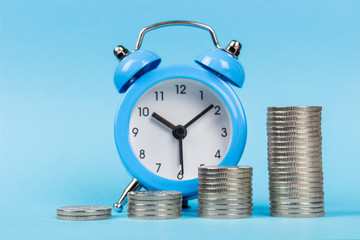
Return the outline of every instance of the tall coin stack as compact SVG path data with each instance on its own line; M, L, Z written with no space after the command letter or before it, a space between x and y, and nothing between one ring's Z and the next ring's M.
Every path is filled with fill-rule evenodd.
M178 218L182 216L182 193L175 191L133 191L128 193L128 218L147 220L152 220L171 219Z
M244 166L204 166L199 168L198 177L198 216L204 218L230 219L235 218L244 218L252 216L252 168Z
M324 197L323 186L322 153L321 118L321 113L322 107L314 106L305 106L303 107L269 107L267 115L268 155L269 184L270 196L270 215L276 217L289 217L293 218L316 217L324 216Z

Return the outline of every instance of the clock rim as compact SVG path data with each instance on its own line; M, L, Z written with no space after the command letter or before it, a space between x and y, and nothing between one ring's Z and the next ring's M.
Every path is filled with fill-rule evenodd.
M237 165L241 158L245 147L247 135L247 130L246 117L241 103L238 97L232 88L214 74L197 66L191 65L179 65L181 64L157 68L147 73L135 81L126 92L121 101L116 114L114 128L115 142L120 158L127 170L136 179L149 190L172 190L181 191L184 197L189 197L196 196L198 187L197 178L186 180L173 180L161 177L155 174L145 167L137 158L132 149L129 137L129 124L132 111L139 98L150 88L156 84L166 80L177 78L188 78L203 83L215 91L223 101L228 109L232 125L232 136L228 150L225 156L219 165Z

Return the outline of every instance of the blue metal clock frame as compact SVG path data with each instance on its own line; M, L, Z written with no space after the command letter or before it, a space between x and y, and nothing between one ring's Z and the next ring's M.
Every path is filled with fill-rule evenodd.
M118 108L115 119L115 130L114 130L116 146L122 161L129 172L142 184L150 190L174 190L181 191L184 197L189 197L196 196L198 187L197 183L197 179L185 180L172 180L161 177L153 173L142 165L134 153L131 146L129 136L129 124L130 118L133 108L138 100L149 88L158 83L167 80L175 78L186 78L201 82L211 88L222 98L228 109L231 117L232 127L232 137L228 151L226 155L219 165L236 165L240 160L244 150L247 136L247 127L245 114L241 102L231 87L220 78L213 73L197 66L189 65L171 65L173 66L160 67L145 74L135 81L127 90Z

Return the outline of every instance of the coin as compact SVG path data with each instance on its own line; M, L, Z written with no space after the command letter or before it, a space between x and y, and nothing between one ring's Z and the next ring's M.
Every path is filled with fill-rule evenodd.
M136 209L175 209L173 208L178 209L181 205L183 203L169 204L162 204L164 203L156 204L143 204L133 203L129 203L129 208Z
M309 207L323 207L324 205L324 201L314 202L290 202L292 203L286 202L272 202L274 201L270 202L270 205L276 207L296 208Z
M268 170L272 172L283 173L300 173L300 174L304 173L321 172L322 172L322 168L321 166L319 167L281 167L278 166L274 167L268 167Z
M288 161L290 162L282 161L273 161L269 160L268 162L268 166L273 168L280 167L287 167L304 168L302 167L311 168L318 168L322 167L322 161L306 162Z
M180 213L175 215L173 214L151 214L147 215L131 214L128 213L128 217L133 219L140 220L158 220L175 219L180 217L183 215Z
M221 204L225 204L250 203L252 202L252 197L237 198L219 197L202 197L198 199L199 204L200 202L208 204L217 203Z
M301 137L294 136L268 136L268 142L276 142L274 143L281 142L317 142L322 141L322 137L320 136Z
M246 203L239 203L233 204L235 203L230 204L216 203L209 203L199 202L199 208L203 209L204 210L208 209L209 210L215 210L228 209L232 210L241 209L247 209L247 210L253 206L252 202Z
M175 191L132 191L128 193L128 197L130 201L130 199L139 200L155 200L159 199L162 200L173 199L177 199L181 198L182 195L181 192Z
M290 142L268 142L267 146L270 147L317 147L322 145L321 141L315 142L294 142L288 141Z
M321 115L300 116L294 115L296 116L284 116L268 115L267 120L267 122L298 122L315 121L319 122L322 120Z
M216 197L225 198L225 197L230 198L243 198L252 197L252 193L220 193L222 194L216 193L199 193L198 196L200 198L212 198Z
M275 207L271 206L270 209L271 212L282 213L313 213L324 212L324 207L317 207L297 208L293 208Z
M252 186L252 185L249 181L249 183L214 183L215 184L198 183L198 187L200 188L207 189L220 189L243 188L251 188Z
M198 212L198 217L204 218L219 219L233 219L248 218L252 216L252 212L246 213L241 213L235 214L231 213L227 214L212 214L208 213Z
M270 212L270 215L274 217L292 218L308 218L321 217L325 215L325 214L324 210L323 212L315 213L284 213Z
M320 128L321 130L321 122L317 121L269 121L267 122L267 126L268 128L279 127L284 127L299 128L303 127L310 128L308 127L315 128Z
M217 166L203 166L199 167L198 172L201 173L241 173L252 173L252 169L251 167L238 165L234 166L221 166L215 165Z
M198 183L204 184L207 183L214 183L223 184L221 183L228 184L234 183L243 184L251 184L252 180L250 177L245 178L241 178L219 177L208 177L200 176L202 177L198 179Z
M279 111L293 111L310 112L318 112L322 111L322 107L320 106L277 106L275 107L269 107L267 108L268 112Z
M200 173L199 171L198 176L198 177L203 179L204 178L241 178L239 179L246 178L250 178L252 177L252 173L207 173Z
M57 219L61 220L78 221L84 221L97 220L101 220L111 218L111 212L110 214L96 215L88 215L90 216L84 215L75 216L77 215L72 216L70 215L65 215L57 214Z
M293 188L285 187L274 187L270 186L269 189L271 191L274 193L300 193L307 192L305 193L312 192L316 192L323 191L323 187L291 187Z

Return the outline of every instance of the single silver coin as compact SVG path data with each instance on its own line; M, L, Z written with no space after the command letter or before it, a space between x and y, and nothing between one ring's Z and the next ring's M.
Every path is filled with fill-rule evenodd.
M319 177L323 176L323 172L322 171L318 171L316 172L287 172L289 173L283 172L269 172L269 176L272 178L283 178L290 177L288 178L299 177Z
M270 197L271 199L278 198L295 198L299 197L300 198L310 197L323 198L324 196L324 192L322 191L318 191L320 192L310 192L292 193L283 193L275 192L277 193L271 192L270 193Z
M199 172L198 174L198 178L207 177L213 177L224 178L228 177L233 178L247 178L252 177L252 173L219 173L214 173L206 172L208 173Z
M299 137L293 136L295 137L279 136L268 136L268 142L280 143L283 142L320 142L322 141L322 137L321 136L305 137Z
M199 202L199 208L204 209L214 210L221 209L248 209L253 207L253 203L229 204L211 203L207 203Z
M321 217L325 215L325 212L313 213L284 213L270 212L270 215L274 217L291 218L310 218Z
M179 218L183 215L181 213L179 214L172 214L154 215L147 215L129 214L128 212L128 217L132 219L141 220L166 220Z
M252 172L252 167L239 165L229 166L224 165L222 166L217 165L215 166L202 166L198 168L199 173L200 172L209 173L207 172L224 173L234 173L232 172L239 173L247 173Z
M69 215L65 215L57 214L57 219L61 220L76 221L82 221L99 220L107 219L111 218L111 212L110 214L96 215L90 215L88 216L84 215L80 215L76 216L76 215L73 216Z
M215 193L199 193L199 195L198 196L202 198L216 198L214 197L221 198L243 198L252 197L252 193L221 193L223 194Z
M267 114L267 118L278 117L288 118L295 117L302 117L306 118L312 117L316 118L317 117L321 118L322 113L320 112L268 112Z
M129 214L146 215L156 215L173 214L179 214L180 211L181 213L181 208L179 209L140 209L128 207L128 212Z
M278 133L286 133L290 135L295 132L296 133L310 134L309 135L316 133L317 135L314 136L321 136L321 127L319 126L267 126L267 135L270 136L276 135Z
M290 162L282 161L270 161L272 160L268 161L268 166L271 167L287 167L304 168L318 168L322 167L322 161L310 162L304 162L288 161Z
M300 174L304 173L321 172L322 172L322 167L268 167L268 170L271 172L289 173L300 173Z
M321 122L317 121L268 121L266 125L270 128L275 127L296 127L294 128L303 127L321 127Z
M182 197L182 193L177 191L132 191L127 194L129 201L132 199L135 200L155 200L159 199L163 200L168 199L178 199Z
M322 135L321 131L319 130L312 132L308 132L290 131L268 131L267 134L268 138L279 137L285 137L283 138L294 137L306 138L317 137L321 137Z
M200 208L199 206L198 211L198 213L215 214L241 214L248 213L252 212L252 207L240 209L220 209L204 208Z
M322 156L322 152L320 151L316 151L318 152L268 152L268 158L305 158L321 158Z
M273 111L296 111L313 112L321 112L322 110L322 106L276 106L272 107L269 107L267 108L268 112Z
M85 205L84 205L80 206L70 206L57 208L57 214L64 216L85 216L104 215L111 214L111 208L106 206Z
M233 219L248 218L252 216L252 211L251 213L237 214L216 214L202 213L198 213L198 217L202 218L217 219Z
M324 201L319 201L321 202L290 202L292 203L286 202L270 202L270 206L278 207L291 208L299 208L306 207L304 208L313 207L324 207Z
M267 122L282 122L286 121L293 122L299 122L314 121L321 122L322 118L321 119L321 115L309 115L311 116L305 115L306 116L302 115L298 116L297 115L289 116L275 116L270 114L270 115L267 116Z
M271 182L273 181L269 182L269 187L276 188L298 188L298 187L302 188L306 188L321 187L323 186L323 182L315 182L311 183L305 182L288 183L276 182Z
M218 189L210 188L205 188L199 187L198 189L199 193L250 193L252 192L252 188L216 188Z
M306 207L300 208L291 208L277 207L271 206L270 209L270 211L280 213L313 213L324 212L324 207L312 207L304 208Z
M248 203L252 202L252 197L237 198L219 197L207 197L199 196L198 200L199 202L208 203L218 203L229 204L244 203Z
M252 186L251 182L245 183L238 183L234 182L236 183L198 183L198 187L200 188L211 189L218 189L239 188L251 188Z
M317 147L322 145L321 141L317 142L268 142L267 145L269 147Z
M128 206L134 209L178 209L182 207L182 204L139 204L129 203Z
M238 178L214 177L200 177L199 179L198 177L198 182L203 184L208 183L216 183L220 184L224 183L236 183L243 184L241 183L247 184L252 182L252 178L250 177L242 178Z
M323 191L323 187L294 187L290 188L278 187L269 187L269 191L273 192L275 195L277 192L282 193L300 193L307 192L305 193L312 192L316 192Z

